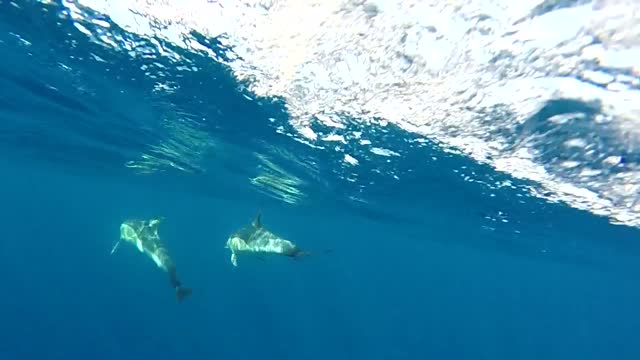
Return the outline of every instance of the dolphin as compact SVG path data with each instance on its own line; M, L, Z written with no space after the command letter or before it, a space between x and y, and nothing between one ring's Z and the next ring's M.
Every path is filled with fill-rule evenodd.
M179 279L178 279L175 265L168 253L158 234L158 227L162 219L141 220L135 219L124 221L120 226L120 238L111 251L112 255L116 250L122 240L132 244L141 252L151 258L158 267L168 273L171 286L175 289L178 303L188 296L192 293L192 289L183 287Z
M261 215L259 212L250 224L231 234L227 240L225 248L230 249L231 253L230 260L233 266L237 266L237 253L270 254L277 254L295 258L311 254L309 252L303 251L296 245L290 241L277 235L263 227L261 223Z

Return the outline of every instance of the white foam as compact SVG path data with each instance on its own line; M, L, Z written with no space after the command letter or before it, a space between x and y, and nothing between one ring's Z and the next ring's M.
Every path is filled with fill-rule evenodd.
M369 150L373 153L377 155L384 156L388 156L386 157L393 156L400 156L400 154L394 151L388 149L376 147L373 147Z
M636 164L611 172L600 170L603 160L572 160L556 166L536 157L532 146L511 146L515 143L528 144L529 135L512 131L496 135L496 130L515 129L550 100L560 98L600 102L611 131L607 136L621 152L637 152L640 112L640 91L637 86L640 69L640 3L633 0L598 0L589 4L552 11L540 16L528 16L541 1L454 0L450 1L385 0L365 1L344 0L277 1L203 0L177 1L80 0L81 4L107 14L119 25L138 34L160 36L188 49L189 31L195 30L212 37L225 34L224 42L239 56L228 62L235 76L250 83L250 90L258 96L277 96L284 99L299 141L315 145L320 142L337 140L332 136L321 138L308 126L315 120L338 129L346 116L377 127L391 123L435 141L445 149L458 151L516 177L536 181L539 186L530 190L535 195L608 216L615 222L640 226L640 200L637 193L627 191L640 184L640 170ZM573 148L594 146L594 138L566 139ZM613 85L614 71L625 73L627 86ZM537 145L553 142L554 134L537 135ZM356 155L343 154L346 166L357 165ZM167 26L163 29L152 28L150 18ZM499 106L501 113L486 115L487 111ZM368 140L355 138L354 142L366 145ZM587 78L594 83L582 82L580 78ZM605 153L604 157L621 155Z
M344 158L345 163L352 165L358 165L359 161L352 156L348 154L346 154L345 153Z

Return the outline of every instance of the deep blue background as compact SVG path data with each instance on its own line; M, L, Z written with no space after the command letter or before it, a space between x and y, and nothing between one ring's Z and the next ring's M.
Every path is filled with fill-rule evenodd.
M517 189L488 190L483 184L464 182L453 170L462 169L486 180L507 178L461 157L446 154L434 147L402 148L409 135L398 131L368 133L404 154L394 165L396 171L412 169L397 181L374 176L370 169L390 170L388 163L361 164L359 183L374 183L362 194L371 205L356 205L346 200L356 186L338 178L340 154L312 149L276 134L265 119L273 115L282 123L287 121L277 100L259 103L243 100L239 87L223 68L193 54L190 59L207 70L181 78L181 90L169 100L185 108L208 116L211 133L237 150L214 155L205 173L138 176L122 166L160 135L148 86L136 60L91 44L51 7L25 1L20 9L2 2L0 88L0 205L0 271L4 287L0 302L0 359L192 359L209 358L240 359L639 359L639 251L637 230L608 224L605 219L522 195ZM280 203L250 189L246 177L256 165L246 155L265 143L311 157L319 163L320 176L305 189L310 197L299 206ZM109 254L123 220L133 217L149 217L166 216L159 231L176 261L183 282L194 289L193 296L178 305L163 273L130 246L122 246L114 256ZM260 208L264 225L318 254L300 261L281 258L253 259L240 256L238 269L231 266L224 244L229 233L249 222ZM508 223L490 221L500 210L508 215ZM109 60L106 64L89 61L89 51ZM25 48L10 31L32 43ZM59 61L75 70L60 71Z

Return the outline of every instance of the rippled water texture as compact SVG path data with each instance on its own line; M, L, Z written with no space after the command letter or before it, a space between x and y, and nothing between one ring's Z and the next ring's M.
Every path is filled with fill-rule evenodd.
M185 71L198 71L197 67L185 63L185 59L158 43L160 39L229 66L234 76L247 86L248 98L281 98L287 110L289 124L280 126L280 131L302 142L340 154L344 170L340 176L347 178L372 157L394 157L412 147L419 147L427 141L527 181L523 186L528 193L608 217L612 222L640 226L638 150L638 120L640 113L640 5L634 1L404 1L153 1L117 1L83 0L65 3L78 29L94 42L136 58L144 57L144 51L113 31L101 18L106 15L121 28L149 39L149 44L172 62L182 62ZM141 171L156 171L167 164L187 171L199 168L200 154L214 143L198 130L197 119L182 122L168 120L171 135L154 145L153 149L126 164ZM300 180L263 163L269 170L252 181L258 185L275 184L280 197L294 202L300 195L294 189ZM361 128L372 127L380 133L393 124L414 136L403 150L362 136ZM147 66L147 76L157 79L158 93L179 91L177 84L162 80L162 67ZM402 169L388 171L385 176L402 178ZM487 182L492 187L505 185Z

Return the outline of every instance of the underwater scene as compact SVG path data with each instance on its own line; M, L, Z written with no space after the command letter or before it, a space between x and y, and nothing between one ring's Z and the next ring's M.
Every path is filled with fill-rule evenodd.
M640 359L640 1L631 0L0 0L0 272L4 280L0 306L0 360L57 359L393 360L416 359Z

